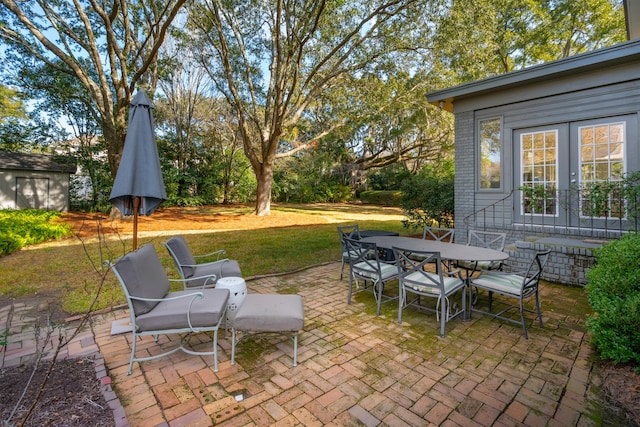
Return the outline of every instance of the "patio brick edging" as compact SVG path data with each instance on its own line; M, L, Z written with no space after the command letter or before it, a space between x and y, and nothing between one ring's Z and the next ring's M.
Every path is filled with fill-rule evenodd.
M122 405L120 400L111 386L112 381L108 375L103 356L99 353L94 358L96 376L100 384L100 389L108 406L112 409L114 421L116 427L128 427L129 425Z

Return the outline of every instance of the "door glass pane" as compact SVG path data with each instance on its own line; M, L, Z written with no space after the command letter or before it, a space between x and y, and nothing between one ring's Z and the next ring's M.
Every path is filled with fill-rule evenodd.
M598 144L605 143L605 144L609 142L609 131L608 133L609 127L606 125L602 126L600 126L594 127L595 137L595 143Z
M614 180L622 180L622 179L624 175L624 163L622 162L616 162L611 164L611 179Z
M594 140L593 135L593 128L589 127L587 128L582 128L581 131L581 136L582 144L584 145L593 144Z
M620 123L616 124L610 125L610 141L613 142L617 142L621 143L624 142L624 125L623 123Z
M521 169L521 177L522 203L521 210L522 214L537 215L548 215L555 216L557 212L557 199L556 195L557 181L557 148L558 130L522 133L520 137Z
M621 203L621 189L622 181L625 171L625 147L626 137L625 122L602 124L591 126L579 127L581 160L580 170L581 216L586 217L611 218L620 218L624 216L624 210Z

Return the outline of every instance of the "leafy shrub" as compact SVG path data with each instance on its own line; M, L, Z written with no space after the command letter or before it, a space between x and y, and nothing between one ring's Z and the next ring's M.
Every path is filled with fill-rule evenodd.
M72 234L71 228L66 224L52 222L62 214L60 212L31 209L24 210L0 210L0 255L5 255L15 252L25 246L68 236Z
M452 162L443 162L438 168L432 167L424 167L419 174L404 181L402 187L402 208L407 219L402 221L405 227L415 229L430 226L449 227L453 225L454 213L454 175Z
M395 163L370 172L367 176L367 183L370 189L375 190L400 190L404 180L410 178L412 174L402 163Z
M640 366L640 235L634 234L625 236L595 251L596 265L586 273L588 281L586 288L589 302L594 311L594 315L589 317L587 324L592 336L592 341L600 351L602 358L612 360L614 364L631 362Z
M207 201L203 198L198 196L190 196L184 197L176 196L171 198L167 201L167 205L173 206L186 207L196 207L206 205Z
M363 203L367 203L376 205L389 206L401 206L402 200L402 194L400 191L382 190L369 190L367 191L362 191L360 194L360 198Z

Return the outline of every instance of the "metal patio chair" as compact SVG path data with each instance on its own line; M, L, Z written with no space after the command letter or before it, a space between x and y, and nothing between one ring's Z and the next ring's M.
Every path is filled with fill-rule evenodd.
M377 304L376 315L380 315L380 308L382 303L388 302L397 299L397 296L388 296L383 293L385 283L397 278L398 273L396 265L380 260L378 248L375 243L363 241L345 237L346 249L352 256L349 257L350 274L348 298L348 304L350 304L352 295L354 292L354 280L356 288L359 288L358 280L363 280L363 286L361 290L370 290L374 295ZM369 289L367 282L372 283Z
M473 246L488 248L500 251L504 251L504 249L506 238L506 233L502 232L492 232L473 230L469 230L467 244ZM502 265L502 261L456 261L456 267L466 269L471 275L474 271L483 270L500 270Z
M471 279L470 285L488 291L488 310L484 311L473 307L470 293L470 312L477 312L522 325L525 339L528 339L525 318L525 312L537 313L540 327L543 327L539 295L539 282L551 250L547 250L536 254L526 270L507 272L482 270L478 276ZM492 313L493 297L494 293L505 297L517 299L519 305L509 304L502 301L507 307L496 313ZM506 312L515 308L519 309L520 321L502 315ZM534 296L536 311L525 308L524 303L526 299Z
M134 251L127 254L113 262L105 261L120 282L129 306L132 330L131 353L128 374L131 375L133 363L156 359L180 351L195 355L214 355L214 371L218 371L217 342L218 330L225 316L229 294L229 289L204 289L169 292L170 281L183 281L179 279L172 280L168 278L153 245L147 244ZM136 357L136 346L138 339L149 334L157 339L160 334L178 334L182 335L179 345L156 355L144 357ZM188 347L190 336L202 332L213 332L212 351L195 351Z
M349 238L359 240L361 237L359 233L359 225L350 225L348 226L338 226L337 228L340 238L341 247L342 251L341 260L341 269L340 280L342 280L344 271L345 264L348 264L350 259L351 255L348 251L344 239Z
M196 287L210 287L214 286L217 279L224 277L243 277L237 261L219 257L226 254L226 250L219 250L211 253L200 255L194 255L183 236L175 236L163 243L174 262L182 279L185 279L185 289ZM197 263L196 259L201 258L209 258L214 256L218 258L214 261L201 263Z
M455 229L449 228L441 228L435 227L425 226L423 230L423 240L430 239L428 240L440 241L448 243L454 243ZM422 255L415 253L411 253L410 258L418 261L422 260ZM449 270L450 268L450 263L446 263Z
M398 323L402 323L402 316L403 310L410 306L422 310L436 312L436 319L440 321L440 336L445 338L445 326L448 321L460 315L465 319L466 305L466 283L460 276L460 271L449 271L447 266L443 261L439 252L418 251L418 252L395 247L393 249L397 262L399 289L399 304ZM435 298L437 300L435 309L421 304L421 297ZM461 290L461 308L451 302L451 297ZM407 294L414 294L416 298L409 300ZM421 260L416 260L411 257L416 253ZM435 265L435 272L427 271L426 268L433 270Z

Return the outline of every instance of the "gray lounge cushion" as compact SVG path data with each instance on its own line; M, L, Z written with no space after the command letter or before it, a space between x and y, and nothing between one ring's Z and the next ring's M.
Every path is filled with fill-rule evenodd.
M139 332L146 331L180 329L188 328L189 326L187 314L189 310L189 305L192 301L193 297L185 297L177 299L161 301L151 312L135 317ZM194 328L215 326L219 321L226 307L229 296L229 289L209 289L190 290L167 293L166 298L194 294L201 291L204 295L203 299L197 298L191 306L190 314L191 324Z
M304 329L304 310L301 295L260 294L248 294L237 311L233 321L233 328L242 331L269 332L298 331Z
M171 248L175 255L181 265L195 265L196 263L195 259L192 253L183 236L176 236L169 239L166 243L166 245ZM183 271L185 275L185 278L192 277L194 274L194 267L183 267Z
M170 285L169 280L153 245L147 244L135 251L131 252L116 260L117 271L127 285L127 290L131 296L160 299L164 297L168 293ZM158 302L134 300L132 302L134 311L136 316L149 312L158 304Z
M242 277L242 275L238 262L235 260L224 259L219 261L197 265L194 269L190 269L195 273L191 277L197 277L197 279L190 280L186 283L190 287L196 286L200 287L204 285L208 278L207 276L215 275L216 280L225 277Z

